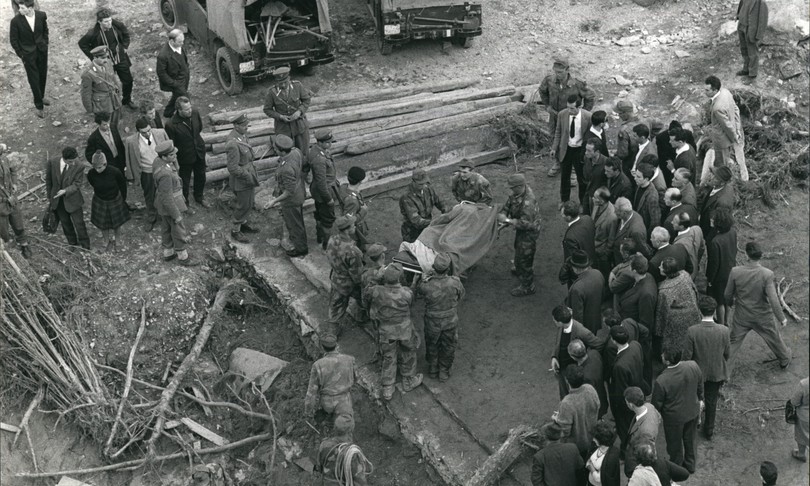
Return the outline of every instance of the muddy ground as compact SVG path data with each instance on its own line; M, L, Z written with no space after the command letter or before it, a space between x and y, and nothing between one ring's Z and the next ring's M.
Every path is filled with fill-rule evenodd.
M385 58L376 51L370 19L361 0L338 0L331 5L339 60L301 81L320 93L344 92L462 76L479 76L485 86L539 82L556 55L568 56L574 70L598 91L598 106L609 107L620 97L635 100L643 115L697 121L702 95L702 79L711 72L735 86L738 55L735 36L719 36L717 27L731 16L737 3L694 0L663 2L647 10L626 1L548 0L531 3L495 0L485 5L485 33L472 48L442 50L439 42L412 43ZM515 283L508 272L512 236L505 233L467 281L468 298L461 311L461 347L450 383L437 385L441 395L486 444L496 448L510 426L544 421L556 407L556 384L547 369L553 330L548 315L564 294L555 277L560 261L563 224L556 212L557 179L545 178L546 155L524 154L517 162L542 202L543 238L536 260L538 295L517 301L507 294ZM160 327L148 337L138 356L138 374L160 378L168 361L180 362L195 336L200 317L222 273L214 264L192 270L164 265L159 259L159 235L142 233L139 213L124 228L120 254L98 256L97 268L78 266L85 275L71 273L78 262L61 247L62 235L44 236L38 228L43 190L23 203L34 239L35 265L58 282L60 278L90 279L107 292L103 301L69 286L48 289L61 302L91 303L74 312L78 328L100 361L120 366L132 344L142 301ZM721 407L714 441L700 443L698 473L687 484L755 484L759 461L774 460L785 484L807 484L807 470L788 457L793 434L775 409L808 371L807 320L790 323L784 334L796 357L788 373L771 364L763 342L751 335ZM50 18L51 36L48 94L54 101L44 121L34 117L22 66L7 46L0 54L0 139L23 161L24 189L37 185L41 161L70 143L81 149L93 126L89 115L83 114L77 92L84 57L75 45L80 35L92 25L94 0L41 1ZM768 209L755 201L738 213L741 244L749 239L765 240L770 257L765 265L796 283L789 299L800 316L808 316L808 200L806 190L795 188L776 196L777 209ZM306 357L277 316L274 327L237 313L231 316L233 326L214 335L209 354L221 362L234 347L245 343L292 361L271 397L306 452L311 453L318 435L297 419L309 372ZM389 419L361 393L353 394L359 415L357 438L375 464L375 484L429 484L432 480L415 451L394 433L389 441L377 429L390 430ZM112 2L134 34L131 49L136 99L163 100L154 75L154 56L165 39L153 1ZM32 437L42 452L39 459L42 469L82 467L100 463L97 448L67 425L52 431L53 416L40 414ZM201 112L260 104L267 84L249 84L242 96L232 98L220 93L210 56L191 38L187 44L192 62L192 100ZM794 105L807 116L807 74L786 82L777 79L779 66L792 56L796 36L771 32L763 52L763 73L753 87ZM191 250L199 257L223 243L228 227L227 197L212 211L188 217L189 228L195 228ZM372 200L372 232L391 249L399 243L399 217L394 192ZM8 433L2 433L3 484L27 484L9 479L8 473L32 468L25 445L10 449ZM494 183L497 203L506 199L505 179L516 167L491 165L481 170ZM28 401L3 396L3 421L15 424ZM185 466L177 465L144 477L148 485L183 477ZM310 477L289 464L280 474L279 484L310 484ZM651 51L645 54L640 43L622 48L609 40L639 34ZM94 484L126 484L121 477L95 477ZM94 249L101 251L100 232L88 224ZM676 112L670 111L669 102L678 95L688 101ZM0 5L0 23L6 24L12 12L7 3ZM628 87L619 86L612 78L618 74L634 82ZM447 194L447 178L433 181L439 191ZM135 115L125 110L123 126L131 128ZM209 188L208 199L217 200L222 188ZM344 171L353 161L345 158L338 163ZM6 29L1 30L0 42L8 46Z

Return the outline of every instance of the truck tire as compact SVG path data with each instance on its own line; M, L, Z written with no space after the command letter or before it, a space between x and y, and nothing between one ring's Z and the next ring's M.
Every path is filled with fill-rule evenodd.
M168 31L176 28L182 23L182 19L179 18L179 15L175 0L158 0L157 2L159 14L162 22Z
M239 57L237 53L227 46L223 46L218 49L216 53L216 70L218 79L225 93L232 96L240 94L243 90L243 80L239 70Z

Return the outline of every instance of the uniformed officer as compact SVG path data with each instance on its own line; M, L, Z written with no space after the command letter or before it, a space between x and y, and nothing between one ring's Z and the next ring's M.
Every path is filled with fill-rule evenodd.
M9 230L9 225L14 233L16 241L23 257L27 259L31 257L28 239L24 227L24 219L16 196L19 166L4 155L7 149L5 144L0 143L0 238L7 243L11 237Z
M228 135L228 139L225 146L227 155L227 169L229 173L229 185L236 195L236 207L233 214L231 234L235 241L246 243L250 241L243 233L256 233L260 231L248 225L248 217L254 205L255 188L259 185L258 177L254 162L255 154L249 142L247 134L249 126L249 119L243 114L232 121L234 128Z
M447 253L440 253L435 257L432 267L433 273L426 275L419 285L417 293L425 297L425 309L424 324L426 355L429 376L442 382L449 380L449 372L453 362L458 339L458 321L457 308L459 301L465 296L465 291L460 279L456 276L449 275L451 259Z
M161 223L161 239L163 250L163 261L169 261L177 259L180 264L190 266L197 264L190 257L186 249L188 238L182 215L187 208L182 192L182 182L177 172L177 151L172 140L159 143L156 149L157 157L153 164L153 176L156 189L155 202L155 207Z
M326 254L331 267L330 284L329 322L336 330L336 335L340 334L342 320L345 316L351 297L362 306L361 285L361 276L363 272L363 254L356 246L353 238L355 217L343 215L336 220L338 232L329 238L326 250Z
M276 79L276 84L269 89L264 104L264 113L275 121L275 133L285 135L293 139L296 147L306 156L309 148L309 127L306 118L306 112L310 106L311 92L298 81L289 80L290 67L279 67L273 73Z
M632 180L631 170L635 161L639 148L632 130L635 125L639 123L639 119L634 113L634 107L632 102L624 100L620 100L615 107L615 111L619 114L620 120L619 131L617 137L617 147L614 155L622 160L622 171Z
M369 292L369 310L371 318L379 322L379 339L382 358L381 375L382 395L385 400L392 400L397 371L401 374L403 381L402 386L403 392L409 392L421 384L423 376L417 372L417 360L418 338L411 319L410 310L414 297L411 289L401 285L402 267L394 263L387 266L383 273L383 284L372 287Z
M310 193L314 201L315 207L316 232L317 242L322 244L325 250L335 219L335 203L338 198L339 187L337 183L335 165L330 150L333 139L332 131L328 129L320 129L315 132L316 143L311 146L307 158L307 170L311 171L312 179L310 186Z
M458 171L451 179L452 192L458 202L469 201L475 203L483 203L489 205L492 203L492 196L489 181L482 175L474 171L475 167L474 163L465 157L458 165Z
M327 334L320 338L320 343L326 353L312 365L309 383L305 400L305 416L312 417L319 408L330 414L334 414L335 419L342 416L354 419L351 393L351 389L355 381L355 357L337 352L337 338L331 334Z
M348 170L347 177L347 183L343 184L339 187L339 196L338 200L341 206L343 214L356 217L355 230L355 240L360 251L367 251L369 230L366 218L368 212L368 208L360 192L360 186L366 176L365 170L360 167L354 166Z
M542 103L544 104L549 115L549 133L553 135L556 131L557 115L559 111L566 109L568 96L573 94L577 95L580 106L586 110L591 111L595 100L595 92L587 86L586 82L575 78L569 73L569 61L564 58L556 58L553 63L553 73L546 76L542 81L538 89ZM559 162L552 157L555 165L548 172L549 177L556 176L560 168Z
M435 205L443 214L452 209L440 198L430 185L427 172L423 169L415 169L412 174L412 182L409 186L408 191L400 198L399 205L404 220L401 226L401 233L403 241L414 242L418 237L423 229L430 225L432 217L432 211Z
M504 225L513 226L515 230L514 251L514 272L520 280L520 285L510 292L512 296L519 297L535 294L533 266L536 247L536 241L539 236L539 225L540 221L536 199L531 188L527 185L523 174L513 174L508 177L507 181L512 193L507 200L498 216L499 222Z
M90 51L93 57L93 61L88 66L82 74L80 92L83 106L87 113L110 113L110 126L115 130L118 130L120 118L120 109L122 105L122 91L121 82L116 74L112 63L109 59L108 50L106 46L101 45L94 48Z
M303 206L305 199L305 193L302 166L303 157L299 149L294 147L292 139L285 135L277 135L274 140L275 151L279 154L279 165L276 171L276 179L277 185L274 192L274 198L267 202L264 208L266 210L280 203L282 218L289 234L289 238L293 248L285 252L289 257L301 257L308 254L308 247L306 230L303 217Z

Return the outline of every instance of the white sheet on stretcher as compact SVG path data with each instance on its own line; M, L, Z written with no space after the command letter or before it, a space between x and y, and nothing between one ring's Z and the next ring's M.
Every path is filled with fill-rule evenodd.
M423 273L426 273L431 270L436 255L435 251L427 246L417 239L415 242L411 243L403 241L400 246L399 251L406 251L415 257Z

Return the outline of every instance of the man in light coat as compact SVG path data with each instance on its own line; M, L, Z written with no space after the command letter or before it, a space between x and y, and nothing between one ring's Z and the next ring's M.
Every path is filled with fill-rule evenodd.
M168 137L164 130L151 127L149 118L141 117L135 123L136 133L126 138L124 142L125 150L126 169L125 173L127 180L133 180L135 184L140 186L143 192L146 209L146 222L144 230L150 232L157 221L157 213L155 207L155 186L153 174L153 164L158 155L156 151L157 146L167 141Z
M705 83L706 94L711 98L710 119L710 125L707 129L708 134L712 141L715 154L714 166L731 165L734 158L739 166L741 179L746 182L749 178L744 155L744 136L741 121L739 108L736 104L730 91L722 86L720 79L713 75L706 78Z
M587 110L580 108L581 104L580 98L575 94L570 94L567 101L567 109L559 112L557 116L556 128L550 154L558 160L561 168L560 191L561 204L569 200L571 189L570 179L572 168L575 172L577 177L578 195L578 201L581 203L586 191L586 186L584 175L583 159L585 151L585 135L589 132L591 125L591 113Z

